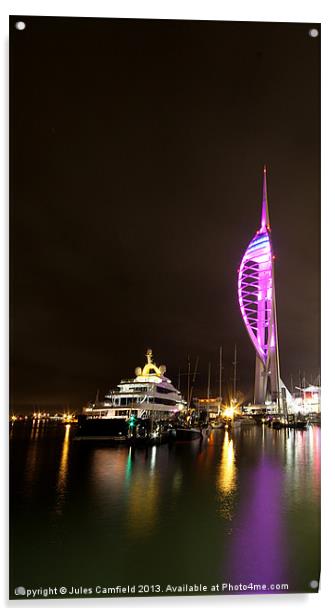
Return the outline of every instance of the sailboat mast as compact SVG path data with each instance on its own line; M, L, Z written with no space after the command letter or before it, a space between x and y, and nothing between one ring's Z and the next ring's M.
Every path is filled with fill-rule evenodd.
M190 392L190 402L191 404L193 393L194 387L197 371L198 370L199 356L197 356L195 364L195 366L193 374L192 382Z
M207 408L209 412L209 402L210 394L211 376L211 364L209 361L208 368L208 379L207 396Z
M187 381L187 411L189 411L190 405L190 356L188 356L188 362Z
M220 346L219 353L219 400L221 406L222 398L222 346Z
M233 368L234 368L233 373L233 402L236 403L236 388L237 368L237 347L235 343L234 351L234 355Z

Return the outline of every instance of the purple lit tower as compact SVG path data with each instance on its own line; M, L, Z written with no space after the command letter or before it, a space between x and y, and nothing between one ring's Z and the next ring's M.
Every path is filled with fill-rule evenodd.
M274 275L274 258L271 240L271 232L268 209L266 168L264 165L261 226L249 244L240 264L238 279L238 295L240 308L244 322L256 352L254 404L264 405L268 395L280 411L280 388L281 382L280 377L275 292Z

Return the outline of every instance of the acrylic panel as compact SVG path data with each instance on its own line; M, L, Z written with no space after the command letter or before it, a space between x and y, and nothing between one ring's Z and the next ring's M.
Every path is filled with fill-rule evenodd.
M320 317L320 24L12 16L10 20L10 400L9 419L10 473L10 598L14 600L153 596L310 593L318 592L320 571L320 440L321 430Z

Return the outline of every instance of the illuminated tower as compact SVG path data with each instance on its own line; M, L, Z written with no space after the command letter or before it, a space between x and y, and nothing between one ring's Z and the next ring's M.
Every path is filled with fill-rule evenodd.
M254 402L261 405L265 403L266 398L270 396L271 400L277 403L278 410L280 410L280 392L281 382L280 378L277 327L274 273L274 257L272 248L267 195L267 183L266 168L264 165L261 226L249 244L240 264L238 279L238 291L239 303L243 319L249 335L256 351Z

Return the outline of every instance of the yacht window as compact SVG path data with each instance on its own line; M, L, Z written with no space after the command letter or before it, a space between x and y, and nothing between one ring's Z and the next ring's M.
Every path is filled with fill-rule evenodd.
M165 393L163 394L173 393L173 390L159 386L158 385L156 389L158 393Z
M174 406L176 405L176 400L171 400L164 398L155 398L154 401L157 404L161 404L165 405Z

